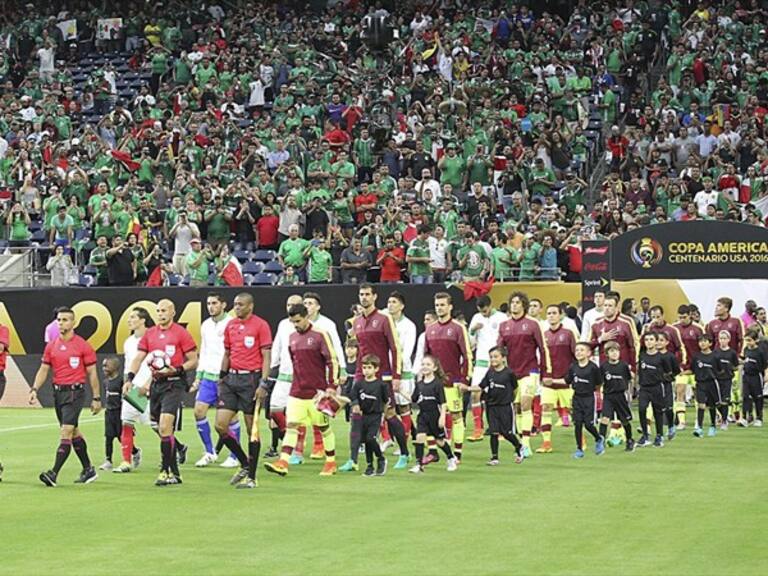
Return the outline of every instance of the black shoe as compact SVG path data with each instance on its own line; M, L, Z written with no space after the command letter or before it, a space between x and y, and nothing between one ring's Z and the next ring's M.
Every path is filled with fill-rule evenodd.
M49 470L44 472L39 475L39 479L48 487L57 487L57 475L53 470Z
M188 446L183 444L177 446L177 458L178 464L182 465L186 463L187 458Z
M2 481L2 477L4 470L2 463L0 463L0 482Z
M78 479L75 480L74 483L79 484L87 484L91 483L96 480L98 476L92 465L82 471Z
M272 448L271 448L265 452L264 455L265 458L271 458L279 456L279 452Z
M633 439L629 439L626 443L625 448L625 452L634 452L635 450L635 442Z
M382 476L386 474L387 466L387 460L384 458L378 459L376 471L376 476Z
M486 436L490 436L491 434L490 429L486 428L483 435Z
M167 480L167 485L179 485L183 483L182 480L182 476L178 475L172 473L168 475Z
M375 475L373 466L369 465L363 473L362 475L368 477L372 477Z

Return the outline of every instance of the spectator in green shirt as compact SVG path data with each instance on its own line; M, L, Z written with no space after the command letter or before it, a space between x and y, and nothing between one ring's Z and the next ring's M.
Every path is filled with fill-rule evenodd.
M96 247L91 250L88 264L96 269L97 286L108 286L108 270L106 254L108 247L108 240L106 236L102 235L97 237Z
M29 245L30 232L29 227L31 220L26 208L20 202L16 202L8 214L6 221L9 229L8 231L9 245L12 247L25 247Z
M186 258L187 271L189 271L190 281L189 285L192 287L203 287L208 285L209 271L208 262L214 258L209 246L203 249L199 238L194 238L190 241L191 251Z
M431 258L429 243L429 237L431 230L428 225L422 224L418 228L418 235L411 244L406 253L406 260L411 284L428 284L432 282Z
M316 240L312 240L304 255L309 259L309 267L308 282L313 284L320 283L330 283L332 276L332 257L330 253L327 249L327 242L322 238Z
M465 245L458 251L458 267L462 274L463 280L467 281L484 279L485 274L488 269L488 256L484 248L477 244L476 236L474 232L466 232L464 236L465 240Z
M278 258L284 269L288 266L293 266L299 275L304 274L304 269L307 262L307 256L305 255L307 248L311 246L308 240L299 237L299 227L296 223L289 227L289 236L281 243L278 253Z
M71 216L67 213L67 205L61 204L58 209L57 216L51 219L50 224L50 232L49 241L51 244L60 245L67 247L72 245L74 225L74 221Z
M517 265L518 259L518 255L514 248L510 246L508 236L504 233L498 234L498 245L492 250L492 271L494 279L498 281L512 281L514 278L514 269Z
M552 194L551 187L555 184L557 180L555 175L551 168L546 167L542 158L538 157L534 160L534 165L529 175L528 186L531 198L538 196L548 196Z

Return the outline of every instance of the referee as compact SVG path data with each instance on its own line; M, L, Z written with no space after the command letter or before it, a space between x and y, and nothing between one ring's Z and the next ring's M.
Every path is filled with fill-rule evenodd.
M240 293L235 297L233 309L236 317L227 324L224 333L224 354L222 359L215 427L222 441L232 452L240 462L241 470L233 476L230 482L238 488L254 488L258 485L256 481L256 468L261 447L260 442L249 439L249 453L246 455L237 439L230 431L230 424L240 411L244 414L247 429L250 434L253 424L256 401L256 392L260 383L268 384L261 379L263 367L269 367L271 362L272 337L270 328L266 321L253 314L253 296L247 293Z
M158 431L161 441L162 468L155 485L162 486L181 484L182 480L178 468L174 432L176 415L182 404L183 397L187 390L186 372L195 369L197 364L197 352L196 345L189 332L174 321L176 311L173 302L167 299L161 299L157 305L157 324L146 331L139 341L136 354L127 374L124 389L124 394L133 387L133 381L147 355L152 352L164 352L170 359L170 366L153 372L148 392L150 397L150 418L152 422L158 422ZM146 388L142 388L143 394L147 393Z
M7 327L1 324L0 325L0 399L1 401L4 394L6 383L5 370L9 344L9 331ZM0 463L0 481L2 480L3 468L2 463Z
M39 479L47 486L54 488L57 484L58 475L73 448L82 465L82 471L75 483L86 484L93 482L98 477L88 455L86 443L78 427L79 417L84 403L86 376L91 387L93 397L91 407L92 414L97 415L101 410L100 388L96 366L97 359L93 347L74 332L75 314L70 308L58 308L56 318L60 335L46 345L40 367L36 375L29 399L30 404L36 403L38 390L44 385L52 368L53 372L54 403L56 414L60 427L60 443L57 450L53 468L40 474Z

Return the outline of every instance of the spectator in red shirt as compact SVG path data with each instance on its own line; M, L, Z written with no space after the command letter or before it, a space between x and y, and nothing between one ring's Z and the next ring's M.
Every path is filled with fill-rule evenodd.
M278 247L279 216L275 215L273 207L266 204L263 208L263 213L256 223L256 228L258 235L258 247L262 249L269 249L276 250Z
M360 188L360 192L354 199L355 212L356 212L358 224L363 224L365 219L365 212L371 210L375 210L378 201L378 197L375 193L369 192L368 183L361 183Z
M405 261L405 254L402 248L395 245L395 240L392 234L386 236L385 241L385 247L379 251L376 262L381 268L380 281L383 283L396 283L401 282L401 268Z

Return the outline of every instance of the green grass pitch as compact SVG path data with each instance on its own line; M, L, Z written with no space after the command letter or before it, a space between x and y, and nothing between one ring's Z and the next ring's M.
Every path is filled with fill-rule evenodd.
M80 467L74 452L62 472L57 489L44 488L36 476L51 466L58 435L52 410L0 409L0 458L6 469L0 488L1 547L0 574L114 575L301 574L405 575L494 574L686 575L763 574L768 570L764 526L768 513L768 429L731 429L712 438L694 439L688 429L662 449L644 448L631 455L612 447L599 459L589 450L584 461L574 461L572 429L554 429L555 454L537 455L521 465L514 465L512 447L502 443L500 467L487 468L488 441L466 445L464 461L457 473L446 473L442 461L419 477L391 469L384 478L363 478L357 473L321 479L319 461L293 467L286 479L259 470L260 487L250 492L228 486L230 471L215 466L199 470L190 463L183 467L183 486L154 488L159 443L149 429L140 429L136 441L145 451L144 465L128 476L102 472L94 485L72 486ZM103 461L103 419L84 414L82 427L96 465ZM188 425L179 436L190 445L190 461L200 456L200 443L194 428ZM339 461L347 455L347 425L339 418L335 423Z

